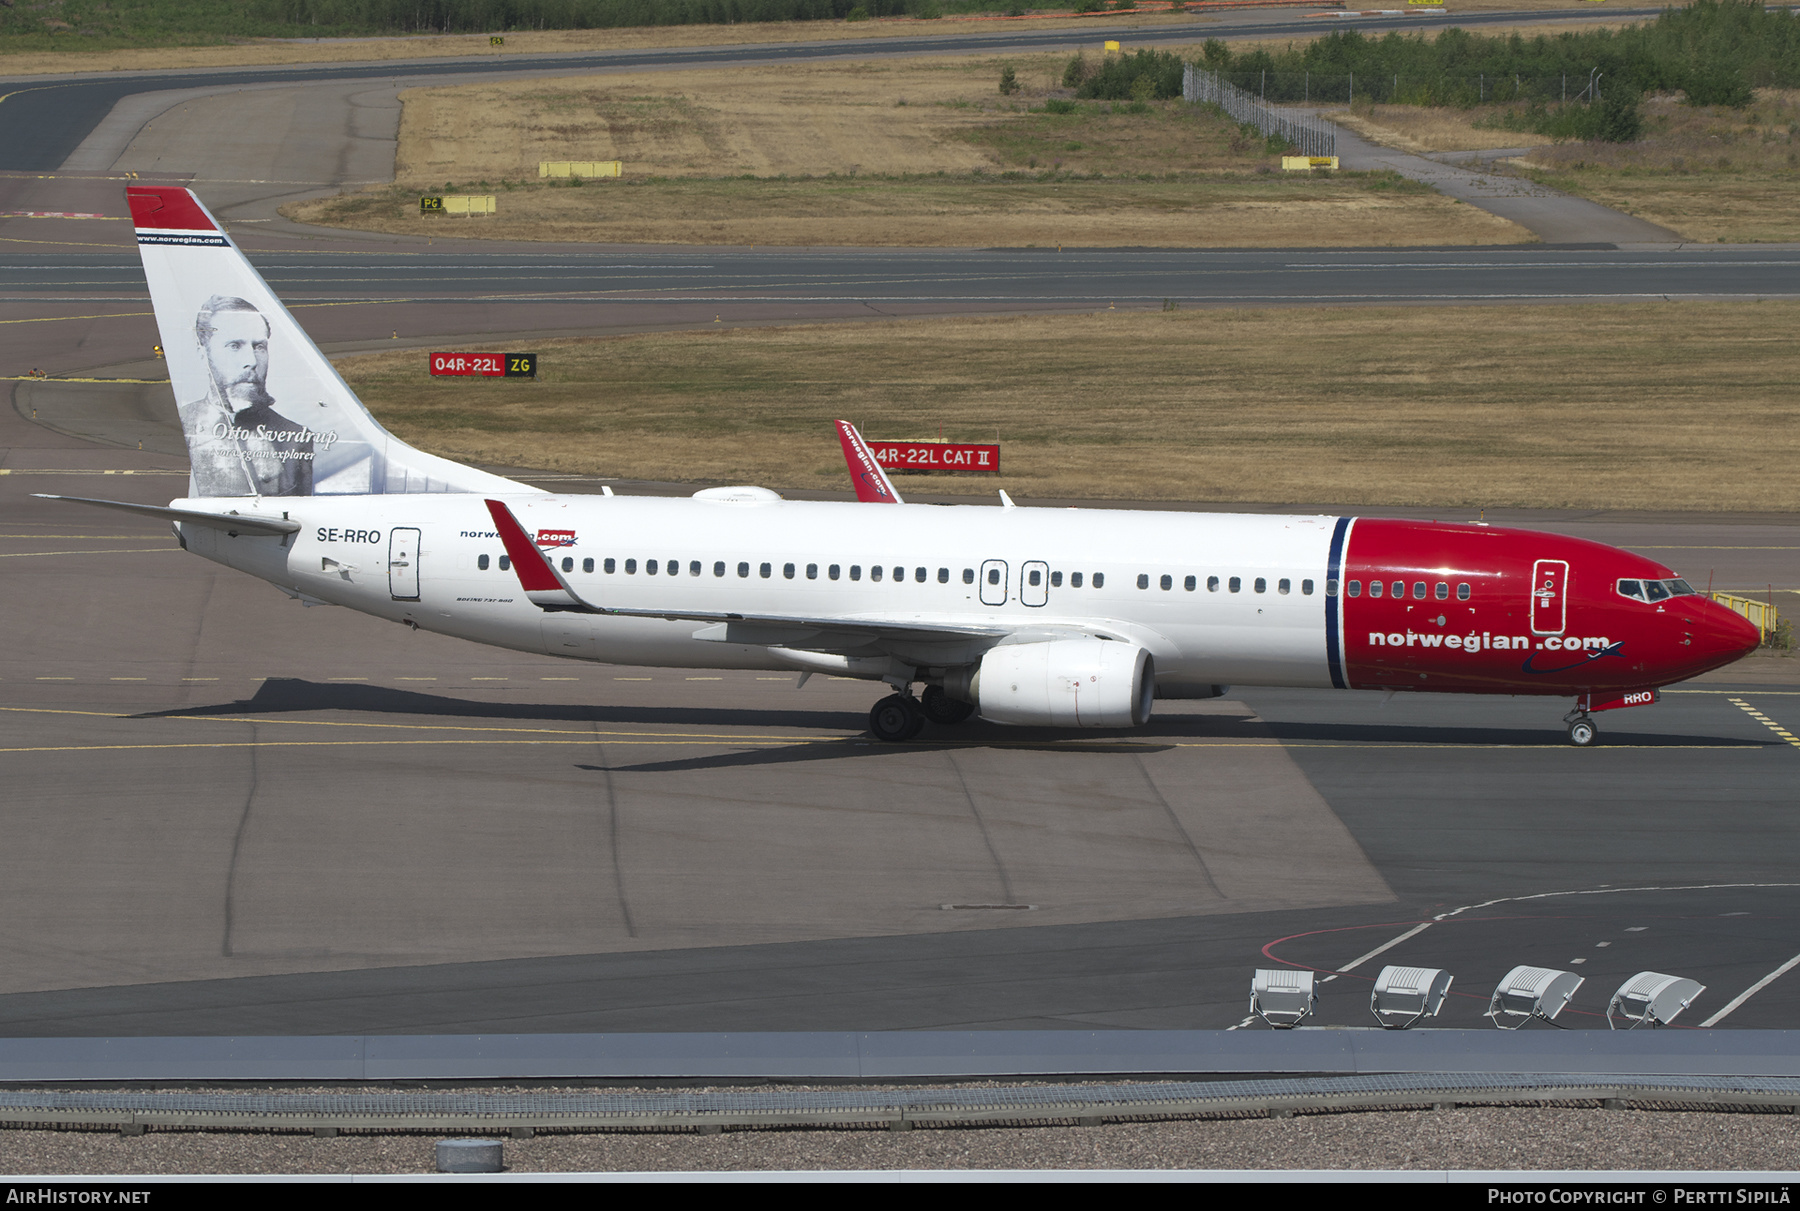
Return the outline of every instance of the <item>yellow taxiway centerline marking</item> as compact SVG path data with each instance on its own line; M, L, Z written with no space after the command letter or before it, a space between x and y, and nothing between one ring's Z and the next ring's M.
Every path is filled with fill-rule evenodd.
M63 556L120 553L157 553L167 551L179 551L180 547L148 547L133 549L110 549L34 552L0 553L0 558Z
M1733 697L1728 700L1743 710L1750 716L1774 732L1791 746L1800 747L1800 739L1776 722L1753 707L1741 697Z

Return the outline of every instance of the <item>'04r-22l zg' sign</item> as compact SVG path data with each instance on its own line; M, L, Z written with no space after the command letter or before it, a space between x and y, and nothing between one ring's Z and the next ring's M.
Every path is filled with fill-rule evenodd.
M445 352L430 354L430 373L434 376L536 377L538 358L536 353L465 353Z

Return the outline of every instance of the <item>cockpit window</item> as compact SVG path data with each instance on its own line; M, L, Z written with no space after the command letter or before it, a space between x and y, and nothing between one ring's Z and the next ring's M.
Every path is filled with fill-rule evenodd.
M1622 579L1617 582L1617 591L1622 595L1636 600L1654 603L1676 596L1697 595L1696 591L1684 579L1677 578L1666 580L1648 580Z

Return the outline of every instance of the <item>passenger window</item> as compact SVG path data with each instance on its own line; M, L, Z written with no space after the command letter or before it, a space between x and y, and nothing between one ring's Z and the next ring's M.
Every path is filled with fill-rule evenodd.
M724 561L716 561L713 570L714 577L724 577L726 574L726 565ZM607 571L611 570L609 565Z
M973 568L964 568L962 575L963 584L973 584L975 579L975 573Z
M624 564L624 569L627 574L636 574L637 570L637 561L634 559L627 559Z
M806 570L806 577L810 580L817 580L819 568L816 563L808 563Z
M772 573L772 566L769 562L764 562L759 565L759 571L760 577L766 579L771 577Z
M602 567L605 574L613 574L616 570L616 563L614 558L609 557L604 560Z
M690 561L689 568L689 573L691 576L698 577L702 575L702 566L701 561Z
M1371 598L1381 598L1384 594L1385 589L1384 582L1376 581L1372 581L1369 585L1369 594Z
M905 581L905 568L897 566L893 570L893 580L898 583Z
M1235 576L1228 579L1228 590L1232 593L1237 593L1241 591L1242 583L1241 578Z
M1069 577L1070 587L1078 589L1083 586L1083 574L1079 572L1072 572Z
M1468 601L1471 597L1471 586L1466 583L1459 583L1457 587L1457 597L1459 601Z
M1436 582L1434 589L1434 595L1437 600L1447 600L1449 595L1449 585L1445 582Z
M1028 583L1033 587L1037 587L1041 585L1042 581L1042 574L1040 569L1033 569L1028 574Z
M1209 576L1207 580L1207 590L1210 592L1217 592L1220 587L1220 577L1216 576Z
M1141 591L1149 588L1149 578L1147 574L1140 573L1137 577L1137 586Z
M595 569L595 561L591 558L584 558L582 566L583 573L593 573Z
M1314 582L1310 579L1303 579L1301 583L1301 589L1302 595L1311 596L1314 591Z
M860 581L862 575L862 569L860 565L851 565L849 571L849 577L852 582Z
M509 571L511 566L510 556L503 555L499 557L498 567L500 571Z
M793 563L785 563L783 566L783 574L785 579L791 579L795 578L796 568Z
M883 578L883 567L879 565L875 565L870 567L870 579L874 582L880 582Z
M477 561L478 570L488 570L490 563L490 556L484 553L479 555Z
M833 564L828 567L827 572L829 579L833 581L840 579L841 569L841 565Z
M937 579L940 584L945 584L949 583L950 573L948 568L939 568L937 575Z
M563 572L568 573L573 572L574 561L572 557L564 557L561 562Z
M1160 586L1163 591L1170 591L1173 587L1173 579L1171 575L1163 574L1160 578Z
M987 580L990 585L998 585L1000 582L1000 571L996 568L990 568L987 572Z
M747 562L739 562L737 566L737 573L740 578L748 578L750 574L750 564Z
M915 582L920 583L925 583L928 578L928 569L924 567L917 567L915 570Z
M1338 596L1339 588L1339 583L1337 579L1333 578L1328 578L1325 583L1325 594L1329 597L1334 597Z
M1427 587L1426 582L1414 582L1412 596L1418 600L1423 600L1426 596Z
M1061 587L1063 579L1063 573L1060 571L1053 571L1050 576L1050 581L1051 587Z
M1404 598L1405 594L1405 581L1396 581L1392 583L1392 596L1396 598Z
M1101 572L1095 572L1092 577L1092 587L1097 590L1103 588L1105 580L1105 575Z
M1267 589L1267 582L1265 578L1259 577L1254 580L1254 591L1259 594L1265 593Z
M1277 590L1279 594L1286 595L1290 593L1291 583L1289 579L1283 578L1278 581L1277 586Z
M1197 585L1197 580L1195 576L1191 575L1185 577L1184 582L1184 590L1190 592L1196 591Z
M645 564L645 575L656 575L658 570L658 561L654 560L647 560Z

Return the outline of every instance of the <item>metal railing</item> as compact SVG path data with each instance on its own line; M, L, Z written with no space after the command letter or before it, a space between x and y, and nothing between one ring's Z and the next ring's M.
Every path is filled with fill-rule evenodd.
M1308 156L1336 156L1336 127L1314 117L1297 115L1268 106L1252 94L1224 80L1219 74L1189 64L1184 67L1183 99L1190 104L1214 104L1239 123L1253 125L1267 137L1280 137Z

